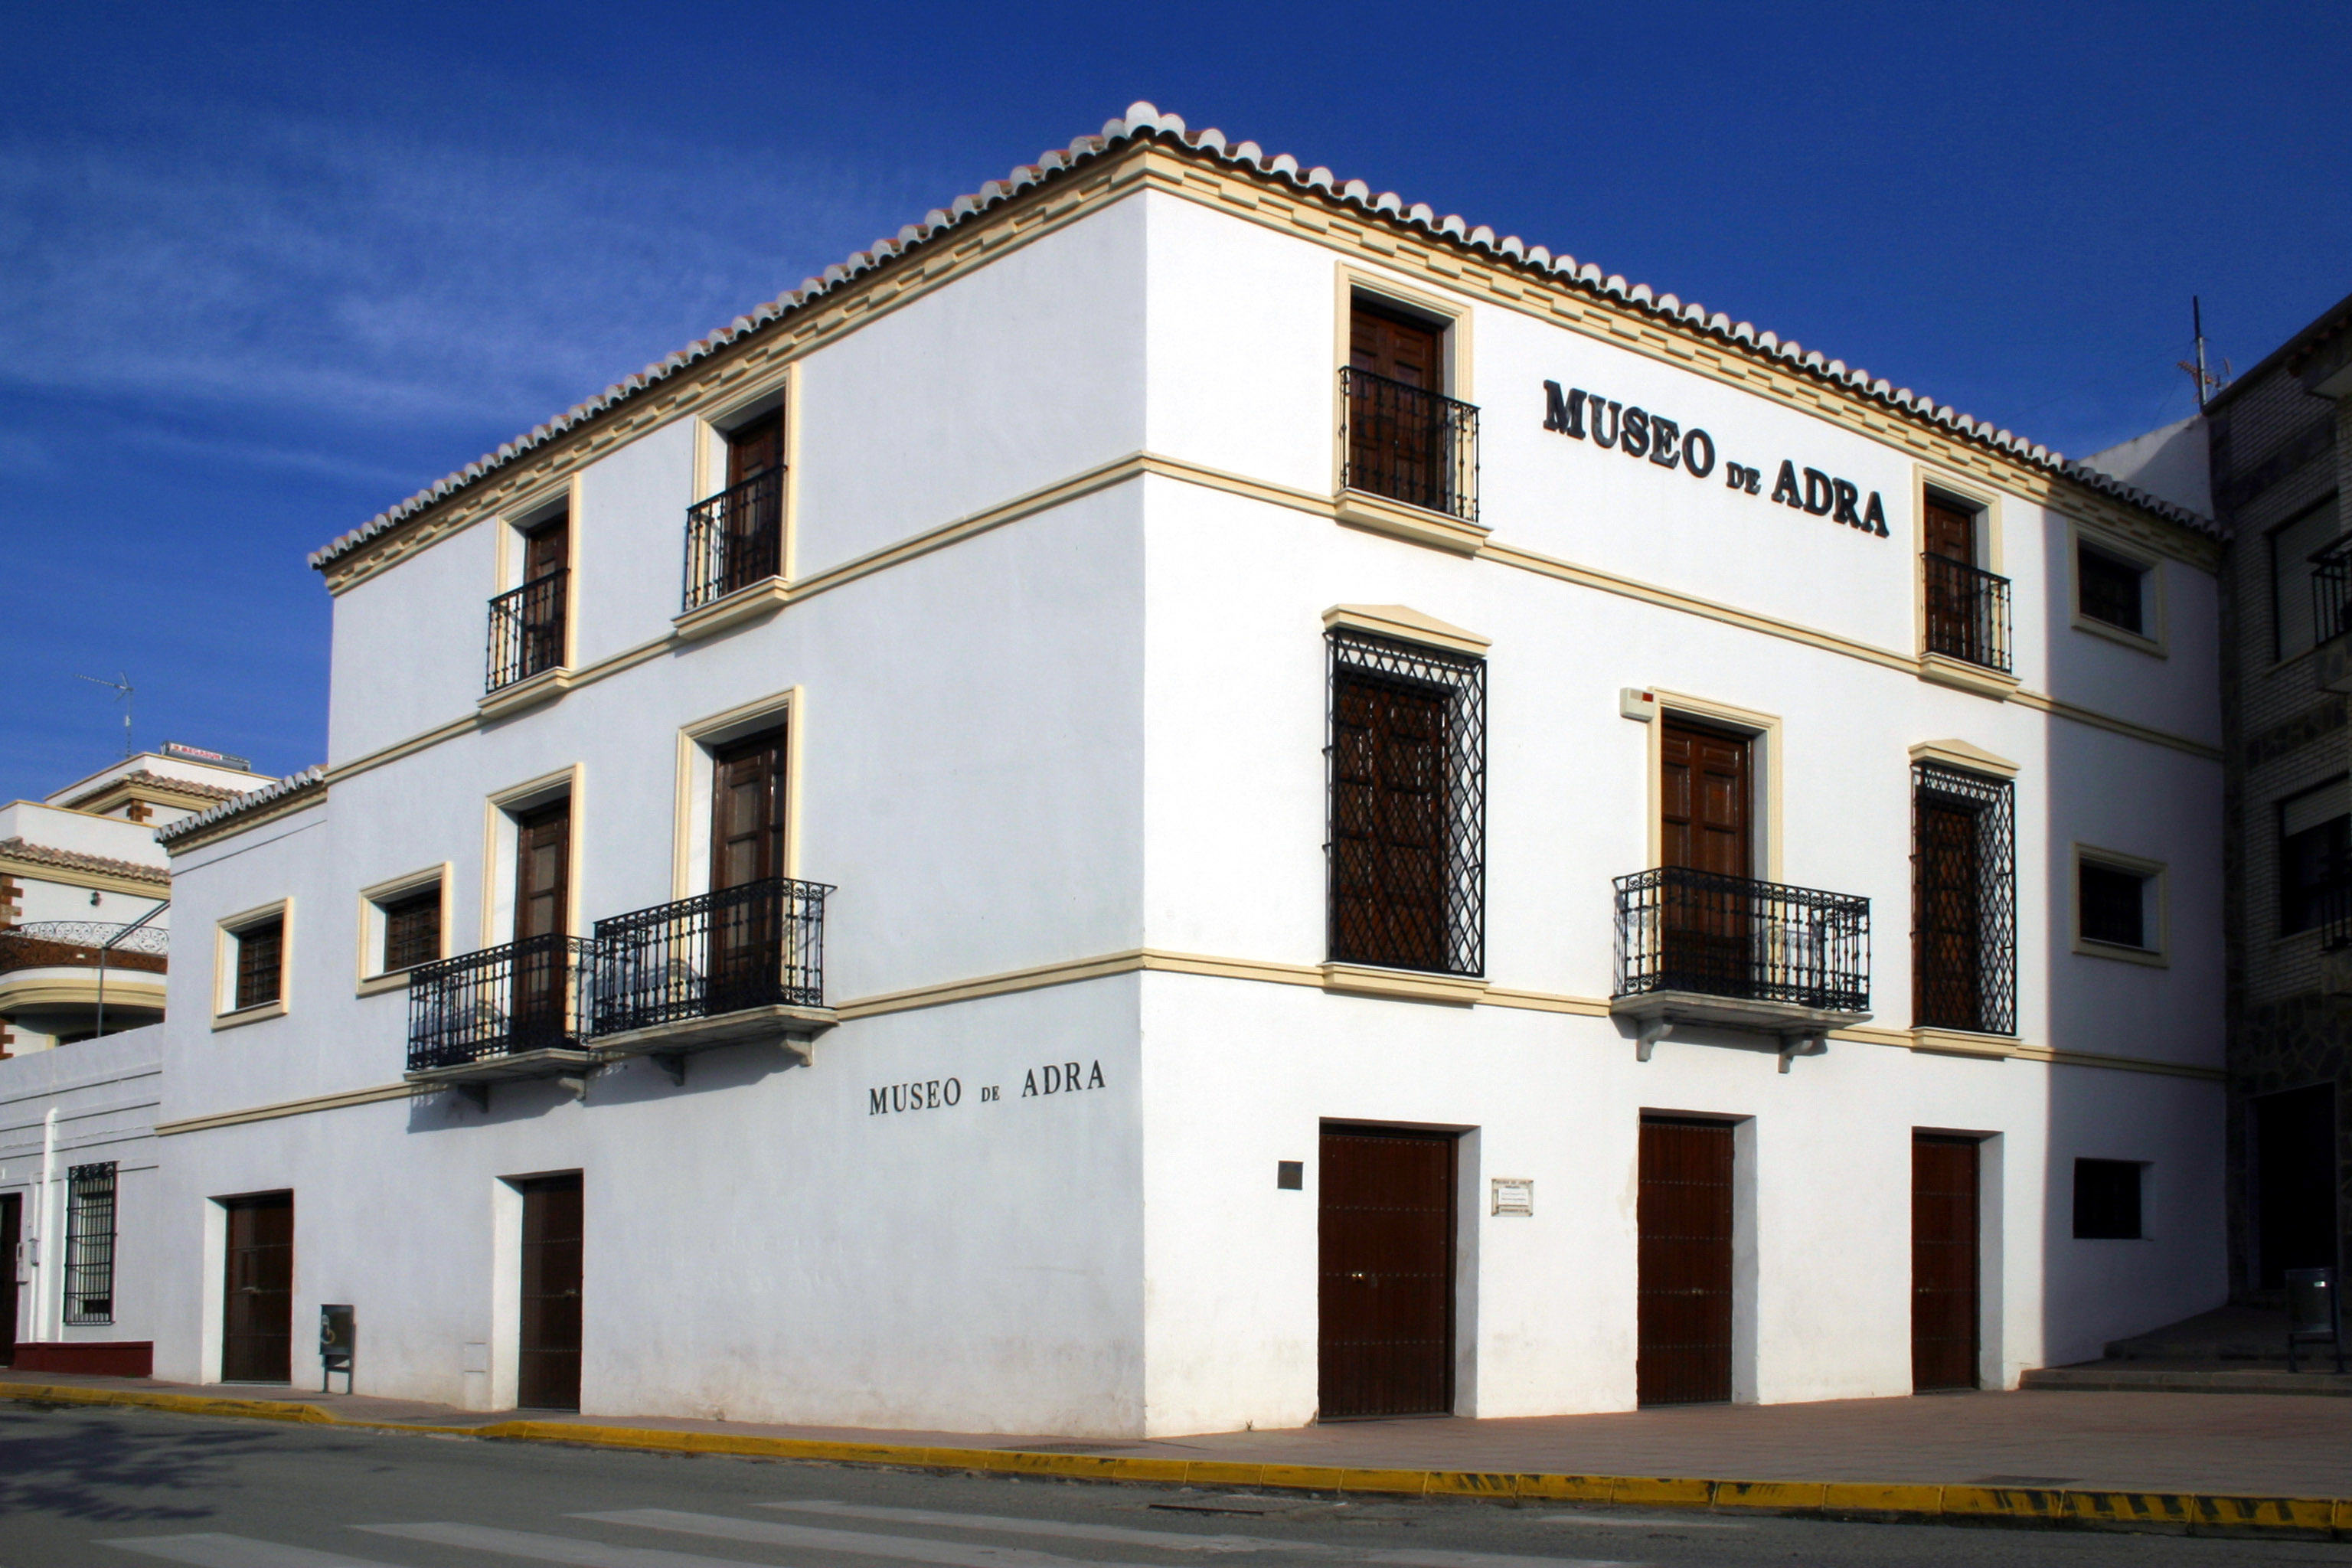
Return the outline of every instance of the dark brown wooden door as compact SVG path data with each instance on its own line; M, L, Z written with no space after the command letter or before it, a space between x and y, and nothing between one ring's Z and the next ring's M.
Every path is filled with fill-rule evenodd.
M1444 406L1438 396L1444 391L1442 335L1435 327L1359 302L1351 311L1349 426L1349 482L1351 487L1423 506L1442 507L1447 499Z
M226 1382L290 1382L294 1196L289 1191L227 1202L222 1378Z
M576 1410L580 1405L583 1218L583 1178L576 1173L522 1183L523 1216L517 1401L522 1407Z
M1447 968L1447 698L1431 688L1367 671L1341 670L1334 695L1332 958L1368 964L1442 971Z
M1703 878L1668 879L1662 889L1661 954L1671 988L1736 994L1744 993L1754 956L1753 900L1747 887L1712 879L1753 877L1751 742L1749 738L1666 717L1662 721L1661 855L1663 867L1710 874Z
M713 760L712 854L710 886L715 892L784 875L785 858L787 733L781 728L734 743L718 752Z
M1350 365L1419 390L1443 393L1442 336L1437 327L1359 302L1351 310Z
M1925 533L1924 545L1926 553L1972 566L1977 564L1974 519L1969 513L1929 500L1925 505Z
M780 409L754 419L727 434L729 498L725 516L723 592L731 592L781 573L782 510L784 450L782 414Z
M569 521L567 512L536 525L525 534L525 558L524 581L531 581L568 568L569 542Z
M562 1036L568 1010L572 970L566 943L551 940L568 934L568 898L570 804L568 797L520 815L517 820L518 854L515 884L515 965L512 1028L519 1041Z
M1731 1396L1733 1289L1733 1129L1727 1125L1644 1118L1639 1133L1637 1397L1643 1405L1728 1401Z
M21 1198L19 1194L0 1195L0 1269L5 1269L5 1277L0 1277L0 1365L13 1365L20 1289L17 1283L17 1248L21 1240Z
M1448 1414L1453 1410L1456 1139L1453 1135L1329 1125L1320 1139L1318 1274L1320 1419Z
M1973 1140L1915 1134L1913 1156L1912 1228L1912 1352L1915 1391L1963 1389L1978 1387L1979 1302L1979 1144Z
M1915 868L1914 968L1915 1023L1971 1031L1981 1026L1981 874L1979 813L1961 806L1925 799L1918 805L1918 861Z
M565 620L568 598L564 580L556 575L569 571L569 513L535 525L525 536L524 580L527 584L536 584L524 594L521 606L523 647L521 672L527 675L559 667L565 656Z
M728 484L730 488L783 465L782 414L779 409L751 420L727 434L728 458Z

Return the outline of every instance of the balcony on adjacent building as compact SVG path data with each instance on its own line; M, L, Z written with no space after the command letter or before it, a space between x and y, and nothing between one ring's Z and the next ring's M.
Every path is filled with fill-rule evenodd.
M835 1022L824 994L824 914L828 885L782 878L772 878L600 921L595 926L594 1044L605 1056L652 1056L680 1079L687 1055L753 1040L776 1040L806 1059L814 1037Z
M1368 526L1468 551L1486 536L1478 521L1478 410L1475 405L1351 366L1340 368L1342 517ZM1392 502L1412 511L1399 514L1381 502ZM1436 514L1417 521L1412 513ZM1372 498L1369 509L1360 507L1363 498Z
M0 930L0 1023L62 1045L158 1022L163 1017L169 942L167 927L94 921L43 921Z
M533 579L490 600L489 606L486 691L496 693L562 669L565 666L569 569L559 569Z
M409 973L408 1082L466 1089L484 1095L490 1082L546 1078L578 1078L599 1059L589 1045L587 981L592 972L590 941L561 935L543 935L420 965Z
M2312 637L2315 650L2314 664L2317 683L2323 690L2352 693L2352 637L2346 635L2352 632L2352 533L2330 542L2309 557L2312 597Z
M1685 868L1664 867L1615 879L1616 971L1611 1012L1636 1020L1642 1056L1682 1023L1776 1036L1783 1041L1782 1057L1816 1053L1826 1032L1869 1019L1870 902L1864 898Z
M2011 580L1954 558L1930 553L1922 557L1925 573L1926 644L1928 654L2006 676L2012 674L2011 641Z

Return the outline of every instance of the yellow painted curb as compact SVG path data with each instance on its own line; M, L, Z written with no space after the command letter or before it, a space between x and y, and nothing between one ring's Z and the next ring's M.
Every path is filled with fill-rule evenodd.
M1337 1494L1444 1497L1828 1515L1861 1513L1929 1521L2184 1530L2188 1532L2352 1540L2352 1499L2313 1499L1950 1485L1769 1481L1333 1467L829 1441L726 1433L528 1420L460 1426L342 1418L311 1404L0 1381L0 1400L134 1407L199 1415L244 1417L370 1430L572 1444L635 1450L1055 1477L1075 1479L1322 1491Z

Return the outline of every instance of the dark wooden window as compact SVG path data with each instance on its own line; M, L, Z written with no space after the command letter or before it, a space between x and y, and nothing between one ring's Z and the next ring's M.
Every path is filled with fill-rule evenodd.
M2267 1290L2282 1288L2286 1269L2327 1267L2336 1265L2338 1166L2336 1085L2322 1083L2252 1099L2248 1104L2255 1190L2255 1284Z
M1643 1405L1728 1401L1732 1394L1734 1198L1734 1131L1729 1124L1644 1116L1640 1130L1638 1185L1637 1398Z
M111 1162L71 1166L68 1173L68 1217L63 1320L69 1324L111 1324L114 1321L114 1285L116 1246L117 1165Z
M236 931L231 936L236 948L235 1009L241 1010L278 1001L281 996L284 917L280 914Z
M1918 1026L2002 1034L2015 1031L2015 903L2013 790L2009 783L1921 761L1914 767L1913 940L1914 1022Z
M1475 975L1483 973L1484 660L1343 630L1331 633L1328 840L1328 952L1332 961Z
M1324 1127L1320 1139L1318 1246L1319 1412L1320 1419L1450 1414L1454 1404L1456 1138L1447 1134L1336 1125Z
M222 1378L231 1382L288 1382L290 1378L291 1323L294 1227L293 1194L283 1192L227 1201Z
M1351 310L1349 365L1341 376L1345 406L1346 487L1474 521L1475 515L1476 409L1445 395L1444 328L1407 311L1359 300Z
M1915 1391L1978 1387L1979 1317L1979 1146L1975 1140L1920 1133L1914 1137L1912 1206L1912 1352Z
M2142 1166L2139 1163L2103 1159L2078 1158L2074 1163L2073 1235L2080 1239L2137 1239L2142 1237Z
M583 1320L584 1208L582 1175L576 1173L519 1183L522 1202L518 1382L518 1404L528 1408L575 1410L579 1408Z
M567 595L561 591L559 574L568 573L570 528L568 511L534 525L524 534L525 585L539 585L520 601L523 676L558 668L564 662Z
M442 889L437 882L429 887L402 894L379 905L383 936L381 969L387 974L438 959L441 955L441 921Z
M2352 816L2345 811L2348 786L2341 779L2283 800L2279 805L2280 841L2280 931L2288 935L2346 919L2352 904Z
M2082 615L2137 634L2144 632L2143 593L2145 568L2083 543L2078 545L2076 561L2078 602Z
M2138 873L2086 859L2078 864L2078 899L2080 934L2086 941L2142 949L2147 947L2146 890L2147 879Z

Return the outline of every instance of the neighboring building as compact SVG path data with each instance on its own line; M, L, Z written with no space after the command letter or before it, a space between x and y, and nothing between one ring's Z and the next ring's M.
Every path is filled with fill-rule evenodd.
M323 1302L355 1310L358 1391L463 1404L980 1431L1160 1434L1378 1414L1536 1415L1685 1400L1799 1401L1994 1385L2223 1300L2221 777L2213 531L2204 520L1770 334L1139 107L389 510L313 557L336 598L327 765L168 826L180 929L215 961L176 965L163 1051L156 1372L189 1381L318 1377L309 1327Z
M170 918L168 859L154 831L271 782L219 754L175 745L130 757L47 796L0 806L0 1258L11 1259L11 1299L0 1306L0 1363L54 1370L145 1371L149 1296L163 1248L152 1138L163 1009ZM117 1258L138 1259L118 1282Z

